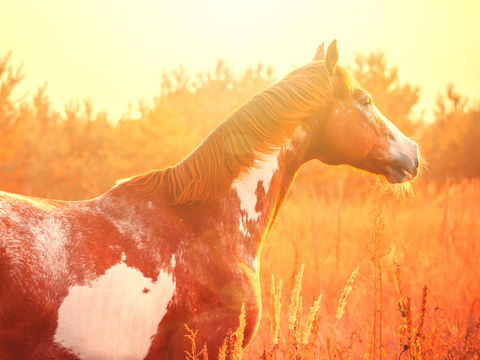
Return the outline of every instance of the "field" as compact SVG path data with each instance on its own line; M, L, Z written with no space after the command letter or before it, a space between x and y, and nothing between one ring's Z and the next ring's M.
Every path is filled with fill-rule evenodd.
M478 101L472 104L450 84L445 95L439 95L434 111L435 121L428 123L414 117L411 110L418 100L418 88L398 81L396 68L387 67L383 53L357 56L352 72L374 95L376 105L405 133L418 139L423 154L430 164L428 171L413 183L414 196L398 198L383 190L374 178L343 168L329 167L319 164L308 164L302 168L262 253L260 274L263 295L263 318L256 337L243 354L243 359L410 359L480 359L480 242L480 107ZM0 189L25 195L68 200L88 199L104 193L119 179L177 163L199 144L216 125L242 103L272 83L272 69L260 66L248 68L242 76L235 77L224 62L219 60L213 71L191 76L181 67L176 71L164 72L159 94L150 101L140 101L137 115L126 113L119 121L111 122L106 113L95 113L91 101L72 101L61 111L54 110L44 87L30 95L17 100L11 96L15 87L22 79L21 67L11 67L8 54L0 59L0 83L3 94L0 98ZM271 314L270 307L272 274L278 297L273 304L280 314L279 343L273 344L272 337L278 317ZM310 313L311 305L321 295L316 316ZM299 329L311 327L312 334L307 338ZM303 272L301 294L299 286L301 268ZM283 284L281 294L277 289L281 278ZM295 296L291 296L296 282Z
M439 185L418 181L413 184L414 197L396 199L375 185L362 185L361 175L342 169L336 170L339 180L324 187L311 185L311 171L307 168L296 181L262 254L261 263L261 279L263 298L263 316L261 325L254 340L242 355L244 359L274 358L311 359L480 359L480 268L477 263L480 258L480 182L465 180L456 184ZM319 294L323 295L306 347L301 344L301 337L288 330L289 306L296 275L300 270L304 263L300 310L295 324L305 327L311 306ZM283 280L281 303L279 344L274 348L269 327L272 322L270 299L272 274L278 287L279 278ZM339 300L352 273L358 266L359 270L351 285L351 292L342 299L345 314L338 314Z

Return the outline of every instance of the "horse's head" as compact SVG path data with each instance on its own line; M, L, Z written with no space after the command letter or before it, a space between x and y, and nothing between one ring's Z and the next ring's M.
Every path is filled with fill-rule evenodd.
M412 141L404 135L375 107L371 95L356 82L343 66L337 65L338 55L336 40L330 44L325 57L322 44L317 51L314 62L321 61L328 71L332 80L333 99L323 116L320 126L321 130L320 141L315 147L315 157L328 164L345 164L377 174L383 175L391 183L400 183L414 179L417 175L419 170L419 153L417 144Z

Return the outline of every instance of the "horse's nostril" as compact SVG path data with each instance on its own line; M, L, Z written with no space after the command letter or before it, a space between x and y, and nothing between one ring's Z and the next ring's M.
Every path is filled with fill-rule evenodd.
M414 161L414 167L416 170L419 166L419 161L418 156Z

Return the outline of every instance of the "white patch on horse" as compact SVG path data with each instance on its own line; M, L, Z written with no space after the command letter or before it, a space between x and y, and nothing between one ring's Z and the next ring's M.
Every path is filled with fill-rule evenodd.
M120 218L110 218L111 222L118 230L120 234L129 236L133 240L139 250L145 248L144 240L152 238L154 236L151 231L151 229L142 222L138 215L138 213L134 207L125 204L123 207L125 213L124 217Z
M279 150L273 154L264 157L264 159L255 161L253 166L248 173L235 180L232 185L232 189L236 191L240 201L240 207L246 213L245 216L241 216L239 230L245 235L247 231L244 224L249 220L252 221L257 221L261 213L256 211L257 198L256 191L260 181L267 195L273 176L278 168L278 160Z
M36 225L32 226L31 230L33 235L37 241L36 243L45 246L44 250L56 252L60 246L62 246L65 240L67 230L67 226L65 222L55 217L51 216L47 216Z
M25 221L24 217L20 216L12 207L11 205L2 201L0 204L0 216L4 217L9 220L15 223L19 226L23 228L25 225ZM1 228L4 229L4 227Z
M37 222L32 222L30 229L34 242L33 242L36 254L39 256L38 265L42 267L47 274L50 281L60 278L65 275L64 270L67 264L65 246L66 240L70 231L68 223L51 215L47 215L44 219L42 219Z
M286 144L285 143L284 149L288 150L289 151L293 151L295 148L295 144L304 139L307 135L307 133L304 128L302 124L294 130L293 134Z
M243 216L242 219L240 221L239 227L239 231L245 236L247 236L248 235L248 231L245 227L244 221L243 220Z
M158 326L165 314L167 306L173 295L175 288L175 284L171 276L162 271L156 281L144 277L140 271L129 267L123 262L108 269L106 273L87 286L73 286L64 300L58 312L58 326L56 330L54 340L59 344L71 350L81 359L143 359L147 354L153 337L157 331ZM175 262L174 256L170 262Z

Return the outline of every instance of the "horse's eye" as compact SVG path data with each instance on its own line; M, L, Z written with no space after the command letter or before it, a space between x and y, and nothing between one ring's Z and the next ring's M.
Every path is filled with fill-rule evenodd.
M365 107L368 107L372 105L372 101L370 97L366 98L365 98L361 100L361 105Z

